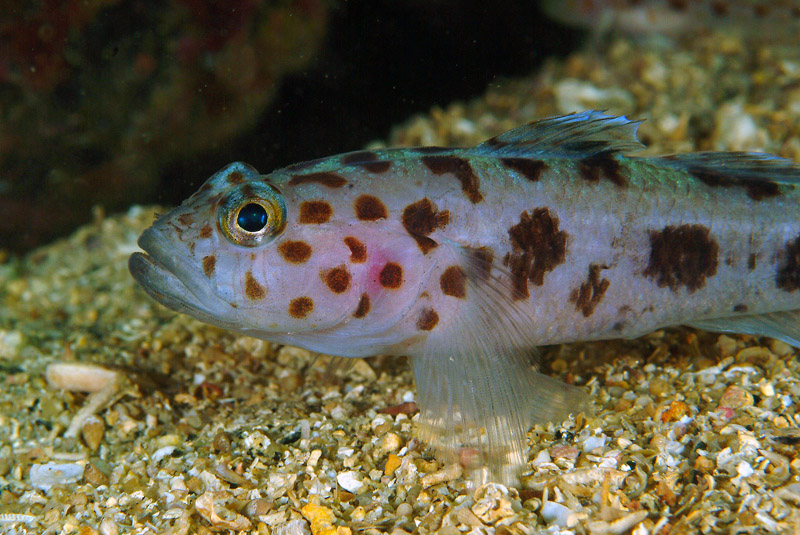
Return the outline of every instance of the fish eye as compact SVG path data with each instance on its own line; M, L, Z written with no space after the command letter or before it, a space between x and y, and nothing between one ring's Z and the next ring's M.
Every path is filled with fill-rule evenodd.
M236 220L238 227L247 232L255 233L265 228L268 222L268 215L264 207L259 204L251 202L245 205L240 209Z
M269 184L261 183L250 183L234 190L224 197L218 208L218 222L223 235L232 243L247 247L255 247L269 242L282 232L286 224L286 207L282 196L278 190Z

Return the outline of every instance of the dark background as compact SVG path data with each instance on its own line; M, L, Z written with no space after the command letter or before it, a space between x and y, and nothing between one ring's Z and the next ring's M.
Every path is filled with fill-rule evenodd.
M176 205L220 167L234 160L246 161L265 173L291 163L361 148L366 142L386 137L391 126L431 107L482 95L493 79L528 75L548 56L568 54L579 45L581 34L549 20L531 0L498 2L479 0L373 0L357 1L287 0L283 2L174 0L170 3L120 2L88 14L77 0L18 2L0 9L0 100L5 126L0 134L0 251L24 252L66 234L91 218L91 206L102 205L108 213L126 209L131 203ZM241 36L261 35L254 49L274 53L280 68L259 67L255 82L236 95L212 68L224 61L250 75L247 56L236 56L243 47ZM262 93L264 106L252 108L253 118L241 104ZM136 129L143 123L153 135L148 139ZM166 95L159 111L158 89ZM188 118L173 126L171 116ZM279 52L265 49L271 42ZM302 47L306 39L315 46Z

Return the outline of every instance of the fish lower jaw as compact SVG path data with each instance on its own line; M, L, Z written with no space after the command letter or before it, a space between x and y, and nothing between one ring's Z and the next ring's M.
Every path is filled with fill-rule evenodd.
M206 322L218 323L218 321L208 321L216 318L214 314L209 311L208 303L201 302L176 275L155 257L147 253L135 252L129 257L128 266L130 272L135 281L155 300L166 307L177 312L184 313Z

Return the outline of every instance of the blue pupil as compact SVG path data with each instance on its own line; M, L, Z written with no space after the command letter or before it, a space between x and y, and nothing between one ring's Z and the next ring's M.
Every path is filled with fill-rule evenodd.
M254 203L249 203L240 210L237 217L237 223L239 227L245 231L253 233L261 231L266 226L268 217L266 211L261 205Z

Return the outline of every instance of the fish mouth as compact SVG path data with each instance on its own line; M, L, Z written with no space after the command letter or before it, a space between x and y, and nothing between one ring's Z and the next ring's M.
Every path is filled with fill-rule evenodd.
M144 252L134 252L128 259L128 269L135 281L156 301L174 311L190 315L205 322L217 325L221 323L219 318L210 311L210 305L219 300L217 296L203 291L200 285L189 285L184 281L190 281L196 278L190 266L180 259L180 254L170 249L169 242L155 229L151 227L140 236L138 243Z

